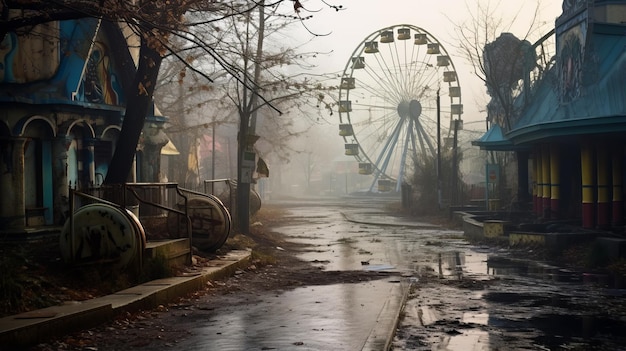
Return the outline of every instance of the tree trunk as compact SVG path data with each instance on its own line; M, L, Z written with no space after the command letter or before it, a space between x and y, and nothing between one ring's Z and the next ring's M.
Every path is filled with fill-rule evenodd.
M136 150L146 117L153 103L153 94L162 60L162 58L155 48L151 47L147 44L145 39L142 39L138 69L126 100L126 111L121 130L115 151L110 163L104 184L121 184L126 182L131 171Z

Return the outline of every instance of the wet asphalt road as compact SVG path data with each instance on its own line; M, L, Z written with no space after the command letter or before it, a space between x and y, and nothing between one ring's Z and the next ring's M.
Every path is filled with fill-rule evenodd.
M303 287L276 294L250 296L245 299L225 296L217 308L212 307L210 318L198 318L187 337L172 347L182 350L383 350L388 332L394 333L390 350L626 350L625 290L587 284L580 274L530 260L512 259L506 250L470 246L460 232L391 216L386 211L389 200L347 199L283 203L296 224L274 229L288 236L289 240L308 244L312 248L299 256L325 270L368 270L391 272L386 278L367 282ZM401 301L405 293L407 297L397 330L380 320L387 308Z
M369 344L363 339L369 334L390 287L400 283L404 290L409 285L408 295L390 350L626 350L626 290L609 285L586 272L575 272L532 259L512 257L507 249L472 246L465 241L461 231L449 230L389 215L389 200L351 198L334 202L290 203L291 214L300 224L278 229L293 240L308 244L317 249L300 256L326 270L379 270L397 273L394 278L362 284L344 284L298 290L279 297L295 304L295 316L310 316L311 321L324 321L322 326L311 325L292 331L282 329L264 336L269 348L283 349L322 350L344 350L383 349L381 344ZM260 325L271 324L274 309L269 307L267 317L257 321ZM244 349L263 349L263 343L255 343ZM283 339L298 340L290 344L275 342Z
M311 248L298 256L328 271L364 270L390 273L387 278L365 282L299 288L274 296L258 296L243 303L224 303L223 307L212 309L212 319L199 321L188 338L179 342L176 346L188 350L379 350L385 349L385 342L393 340L395 318L403 298L408 292L411 285L419 284L420 276L440 272L442 276L458 275L458 259L463 260L464 269L471 270L473 260L484 261L484 256L470 254L466 260L464 253L448 252L445 242L465 250L472 250L462 239L462 233L423 223L393 217L386 214L388 203L398 201L386 199L374 201L370 199L354 198L352 199L281 203L289 208L289 214L297 224L272 229L286 234L290 241L307 244Z
M398 240L399 236L410 237L415 232L404 227L373 225L351 222L350 219L360 221L365 216L381 216L386 202L375 202L356 200L346 202L341 200L301 203L280 203L289 208L289 214L297 224L272 229L288 236L290 241L306 244L311 248L298 256L327 271L366 270L390 272L386 278L361 283L339 284L300 288L284 292L274 296L258 296L244 303L224 303L222 308L214 309L211 320L198 322L190 337L178 343L177 347L190 350L383 350L392 335L397 315L411 279L412 263L405 260L407 250L414 250ZM424 223L421 230L459 235ZM391 218L379 217L376 221L387 221Z

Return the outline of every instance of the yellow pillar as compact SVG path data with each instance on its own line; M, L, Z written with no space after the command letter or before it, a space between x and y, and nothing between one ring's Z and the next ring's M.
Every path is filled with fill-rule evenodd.
M554 145L551 145L549 150L550 154L550 218L558 218L559 216L560 183L559 150L558 146Z
M585 228L593 228L594 224L594 180L593 169L594 171L593 162L593 150L590 144L584 143L581 146L581 162L582 194L582 226Z
M624 207L623 196L623 186L622 182L623 176L623 167L622 163L623 157L623 146L619 143L612 152L612 190L612 225L617 227L624 225L623 216Z
M532 192L533 210L532 208L533 213L537 214L538 212L538 163L537 161L539 156L538 156L537 152L534 152L532 162Z
M610 215L610 181L608 148L606 144L597 145L596 157L597 181L597 227L605 229L609 227Z
M535 214L538 216L542 216L543 212L543 187L544 183L543 178L543 160L542 162L543 157L542 153L541 148L536 148L537 178L537 193L536 210Z

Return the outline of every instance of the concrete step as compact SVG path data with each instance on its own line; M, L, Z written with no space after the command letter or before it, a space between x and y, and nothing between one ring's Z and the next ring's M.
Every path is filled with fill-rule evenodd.
M170 268L179 267L188 264L191 260L191 251L189 239L185 238L178 239L175 239L152 241L147 242L144 252L144 262L149 259L154 259L160 257L164 258L167 262Z

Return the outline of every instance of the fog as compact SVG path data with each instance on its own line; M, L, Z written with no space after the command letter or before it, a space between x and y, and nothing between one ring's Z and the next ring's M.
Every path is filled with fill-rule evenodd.
M464 178L477 182L484 178L481 153L471 146L471 141L480 137L485 131L485 106L488 100L483 82L474 74L474 69L458 48L458 26L469 25L476 16L476 5L493 9L493 25L498 33L505 31L533 41L554 27L554 19L562 12L560 1L526 2L501 2L482 0L447 0L436 2L409 0L382 1L378 0L337 0L329 3L342 6L341 11L336 11L317 0L302 1L302 5L311 12L301 11L302 16L313 15L309 19L291 26L289 33L281 33L280 42L289 43L300 51L318 53L307 62L315 67L305 70L295 66L285 68L297 74L325 75L324 84L338 86L344 73L349 66L354 50L371 34L388 27L403 24L419 27L432 35L446 50L454 64L462 94L464 128L458 134L458 145L465 155L465 161L461 168ZM284 196L335 196L372 189L373 176L359 174L357 159L345 155L343 138L339 136L339 113L310 107L305 116L294 112L285 116L294 119L294 130L301 134L290 142L287 153L275 154L263 145L263 128L280 128L279 124L262 126L266 118L260 115L258 131L261 137L257 152L269 165L270 177L256 179L256 187L264 198ZM232 115L230 124L221 124L216 127L215 145L212 136L212 127L193 131L205 135L200 138L205 149L199 156L195 179L171 180L188 183L210 178L236 178L236 116ZM206 112L189 117L189 125L206 123ZM444 137L449 135L449 125L442 123ZM211 147L215 147L215 160L212 159ZM336 103L340 97L336 93L332 98ZM184 153L178 158L183 162L186 158ZM528 33L532 22L535 29ZM165 163L171 163L172 155ZM265 114L275 113L267 110Z

